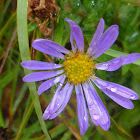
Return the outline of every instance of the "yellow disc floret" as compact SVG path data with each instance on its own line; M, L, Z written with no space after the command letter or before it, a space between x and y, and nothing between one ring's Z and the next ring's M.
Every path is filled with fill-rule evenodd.
M77 84L81 82L84 82L88 80L88 78L92 76L93 74L93 68L94 64L90 57L84 54L81 54L77 52L78 53L73 54L70 56L66 57L66 59L64 63L63 62L64 68L64 70L66 74L69 81L70 82L71 82L76 85Z

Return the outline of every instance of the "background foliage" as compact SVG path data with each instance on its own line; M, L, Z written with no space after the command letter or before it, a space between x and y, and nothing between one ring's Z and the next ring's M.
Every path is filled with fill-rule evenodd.
M25 70L25 74L20 64L21 60L33 59L46 61L50 60L55 62L59 62L59 60L33 50L31 46L32 42L35 38L45 38L40 31L37 25L37 23L27 22L27 0L18 0L18 6L16 11L16 0L1 0L0 3L0 127L7 128L7 131L10 133L11 139L19 140L37 140L50 139L51 135L52 139L68 140L79 139L87 140L94 139L98 140L102 139L111 140L125 140L132 139L140 140L140 100L133 101L135 108L132 110L128 110L121 107L106 96L97 88L98 92L104 102L105 102L111 118L111 128L106 132L93 124L91 119L88 130L83 137L80 136L78 122L76 100L75 94L74 92L65 110L55 119L44 121L42 118L42 113L52 99L56 86L49 90L38 97L36 90L36 86L38 87L40 83L31 83L28 85L22 81L23 76L31 71ZM85 39L85 46L87 47L91 40L101 17L104 18L106 24L105 29L114 24L119 24L119 36L117 40L111 48L105 54L98 58L98 62L105 62L115 57L119 57L122 53L126 54L136 52L140 52L140 0L57 0L56 2L61 8L57 21L50 21L49 25L53 30L53 34L48 38L64 46L69 49L70 45L69 39L70 33L70 27L64 20L65 17L69 18L79 24L83 32ZM132 89L140 95L140 60L136 62L136 63L121 67L118 71L112 72L96 71L97 77L126 86ZM50 136L48 134L49 131ZM1 135L1 128L0 133Z

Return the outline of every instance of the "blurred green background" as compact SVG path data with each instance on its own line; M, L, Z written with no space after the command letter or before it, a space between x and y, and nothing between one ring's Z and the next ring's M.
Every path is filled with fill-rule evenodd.
M22 81L24 75L32 71L25 70L25 74L23 69L20 65L21 60L27 60L31 58L36 60L49 61L59 63L59 59L48 56L32 49L31 45L33 40L36 38L46 38L51 39L69 49L70 49L70 27L64 20L65 17L69 18L76 22L81 28L83 32L85 41L85 46L87 47L91 40L101 17L105 19L105 29L114 24L119 25L119 36L117 40L110 49L97 60L99 62L105 62L115 57L119 57L122 53L131 53L136 52L140 53L140 0L56 0L56 4L60 7L58 17L56 21L50 19L46 26L52 29L52 35L45 37L40 31L36 22L27 21L27 0L18 0L18 6L16 11L16 0L1 0L0 3L0 128L0 138L3 131L5 136L10 135L9 139L22 140L38 140L49 139L48 131L52 139L57 140L73 140L77 139L90 140L94 139L95 140L140 140L140 101L138 100L133 102L135 106L133 110L128 110L121 107L106 96L98 88L97 91L105 104L110 115L111 119L111 126L109 131L105 131L101 128L94 125L90 118L90 122L88 130L81 138L79 131L79 126L75 93L73 92L71 99L63 112L56 118L52 120L43 121L42 117L42 113L48 105L54 95L55 87L47 91L40 96L37 95L36 88L42 83L40 82L35 84L31 83L28 85ZM140 95L140 60L136 63L123 66L115 72L96 71L96 75L100 78L126 86L132 89ZM2 129L7 127L7 130Z

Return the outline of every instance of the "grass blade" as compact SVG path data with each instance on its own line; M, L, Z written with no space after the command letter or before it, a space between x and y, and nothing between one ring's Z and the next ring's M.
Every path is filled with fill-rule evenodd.
M27 21L27 8L28 0L18 0L17 7L17 23L18 35L19 47L22 61L28 60L30 59L29 46L28 38ZM42 115L42 111L40 105L38 95L37 95L35 83L28 83L29 88L31 97L34 104L35 110L41 126L44 133L45 134L47 139L49 140L51 139L47 130L45 122L43 119ZM31 73L31 71L26 69L25 70L25 74L27 74Z

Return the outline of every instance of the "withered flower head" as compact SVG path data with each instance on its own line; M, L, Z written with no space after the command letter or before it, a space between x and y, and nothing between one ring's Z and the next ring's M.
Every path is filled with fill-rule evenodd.
M47 24L49 20L54 21L56 21L58 16L59 10L60 10L59 6L55 4L54 0L28 0L28 17L29 21L36 22L37 22L38 25L40 30L41 31L43 35L48 36L50 36L52 31L50 28L48 28L46 24Z

